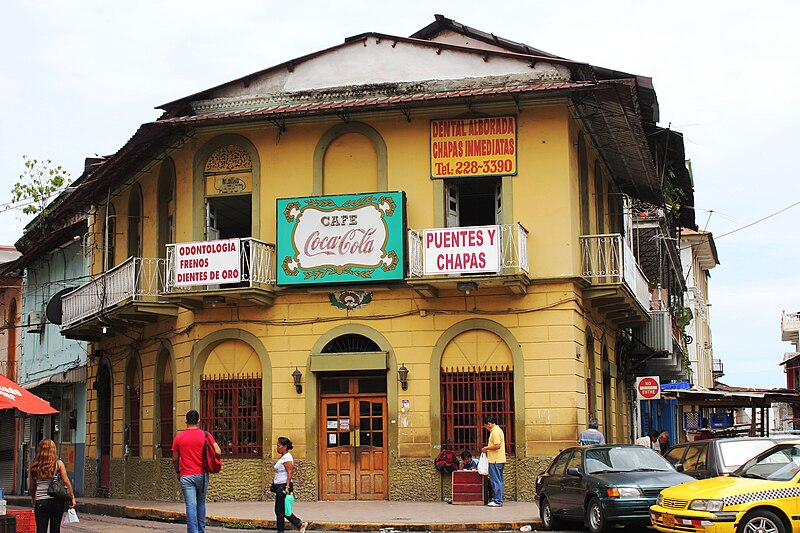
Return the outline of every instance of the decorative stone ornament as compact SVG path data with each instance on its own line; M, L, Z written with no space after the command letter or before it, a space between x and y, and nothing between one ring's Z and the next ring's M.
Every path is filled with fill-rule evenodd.
M333 306L342 309L354 309L362 307L370 303L372 299L372 293L370 292L357 290L345 290L329 293L329 298Z

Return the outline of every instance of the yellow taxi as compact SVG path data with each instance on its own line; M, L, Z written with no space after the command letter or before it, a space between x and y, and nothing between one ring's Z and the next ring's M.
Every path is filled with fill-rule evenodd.
M800 440L776 445L748 461L730 475L700 480L671 487L660 492L655 505L650 507L650 521L658 531L673 533L699 532L710 533L788 533L800 530Z

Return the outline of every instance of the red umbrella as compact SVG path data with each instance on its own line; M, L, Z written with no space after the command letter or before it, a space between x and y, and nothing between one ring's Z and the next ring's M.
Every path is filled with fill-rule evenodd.
M3 375L0 375L0 409L5 409L14 408L29 414L50 414L59 413L47 401L37 396L16 384Z

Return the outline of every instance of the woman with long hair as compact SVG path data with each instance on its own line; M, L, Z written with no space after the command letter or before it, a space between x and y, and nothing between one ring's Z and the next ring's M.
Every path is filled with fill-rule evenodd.
M293 457L290 451L293 447L291 440L285 437L278 437L276 444L277 451L281 456L274 466L275 471L275 475L271 490L276 494L275 501L275 508L277 533L284 533L285 520L287 520L302 533L306 533L308 523L301 520L292 513L290 516L285 516L285 500L287 495L293 493L293 485L292 478L294 471L294 464Z
M58 475L64 482L68 488L71 499L69 503L70 508L74 507L76 503L72 486L68 477L64 463L58 459L54 440L44 439L37 445L36 454L31 464L29 478L29 488L36 521L36 533L47 533L49 528L50 533L60 533L60 527L65 509L65 502L55 499L46 493L51 480Z

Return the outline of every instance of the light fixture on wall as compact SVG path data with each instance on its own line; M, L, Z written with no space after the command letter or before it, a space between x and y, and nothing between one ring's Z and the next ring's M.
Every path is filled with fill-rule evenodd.
M302 393L302 383L301 385L302 374L297 367L292 373L293 382L295 387L298 394Z
M477 282L457 282L457 289L463 292L468 295L472 292L477 290L478 286Z
M402 363L398 370L398 374L401 385L402 390L408 390L408 374L409 370Z

